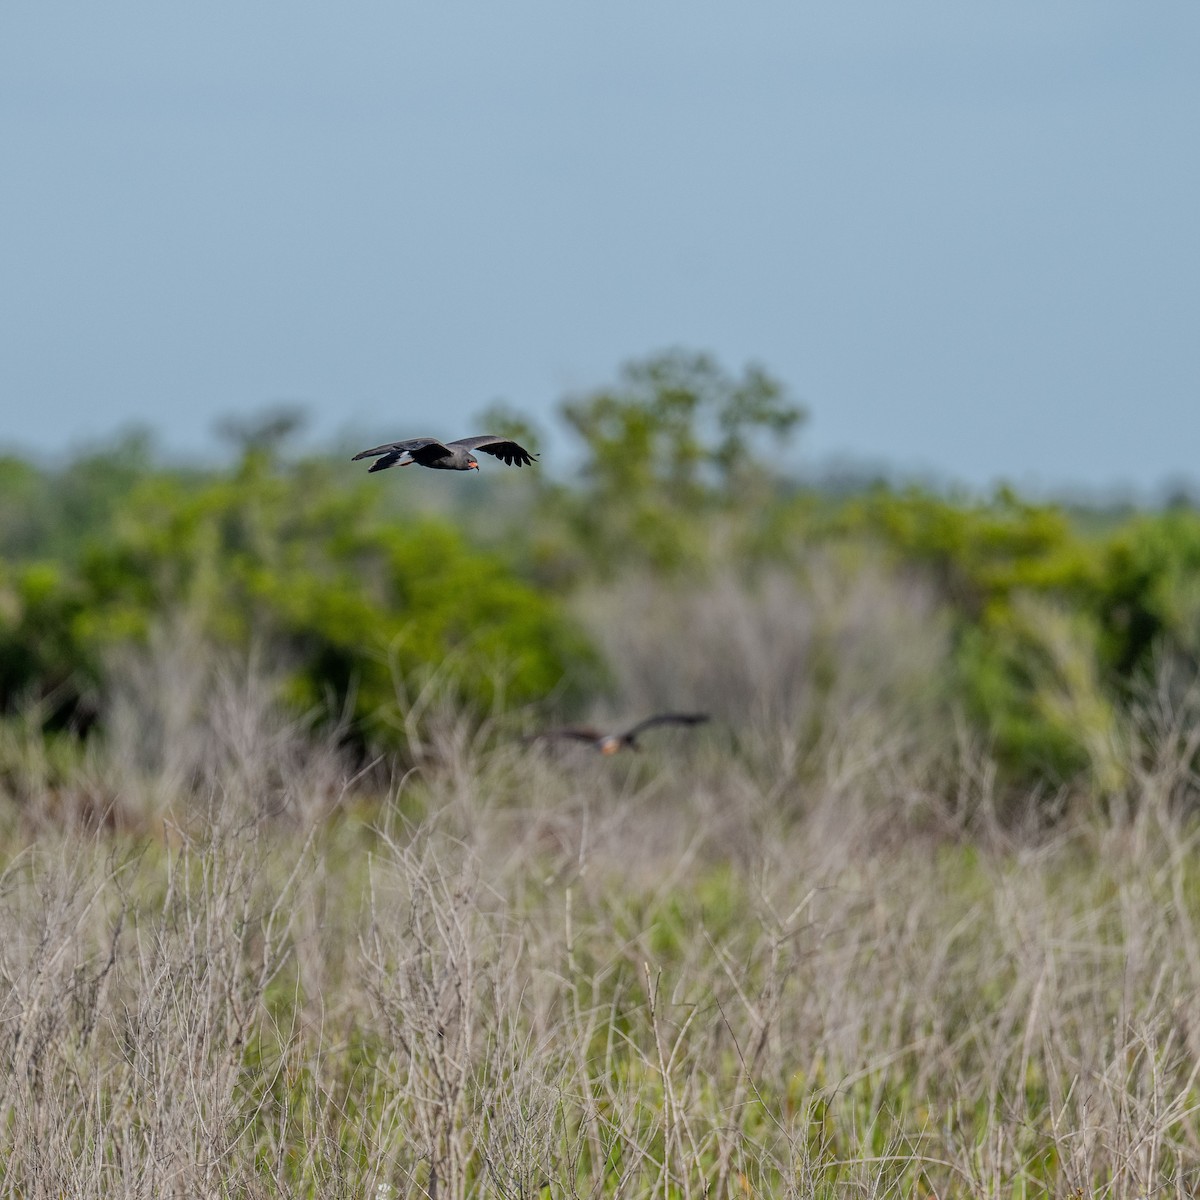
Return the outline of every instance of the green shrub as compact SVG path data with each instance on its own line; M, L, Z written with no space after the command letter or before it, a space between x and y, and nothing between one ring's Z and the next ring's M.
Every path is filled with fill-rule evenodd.
M54 697L56 710L74 711L98 688L106 656L121 645L144 638L156 621L183 614L217 647L263 646L286 670L289 694L296 704L349 710L376 735L390 727L379 715L432 675L456 702L473 707L532 700L560 687L568 698L589 685L597 668L596 656L552 600L521 581L494 555L472 548L452 526L429 518L402 524L378 516L378 489L343 485L321 464L307 463L284 469L252 450L234 472L198 485L157 474L132 489L101 536L91 537L75 561L10 567L0 579L0 705L9 708L25 700Z
M1200 662L1200 517L1187 511L1145 514L1084 535L1059 506L1026 503L1004 488L989 502L955 502L914 489L899 494L880 489L847 505L834 525L840 536L868 537L886 545L896 560L930 574L955 616L957 687L969 713L989 736L1000 760L1019 773L1059 782L1085 771L1100 792L1113 792L1123 785L1122 723L1128 699L1154 667L1155 655Z

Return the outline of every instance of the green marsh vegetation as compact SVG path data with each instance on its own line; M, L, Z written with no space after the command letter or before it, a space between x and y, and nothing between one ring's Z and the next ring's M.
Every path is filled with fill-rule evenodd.
M1189 508L1096 516L1001 493L984 499L878 485L836 490L798 484L773 467L804 415L768 375L677 353L633 364L608 389L566 400L562 416L579 457L570 481L543 468L447 480L415 470L368 478L339 456L294 451L285 420L241 427L237 459L224 469L172 468L137 438L55 467L0 462L0 1194L18 1196L1190 1197L1200 1184L1200 875L1196 863L1200 520ZM712 711L702 735L660 731L641 753L604 761L573 747L531 751L520 735L565 716L635 717L663 706Z

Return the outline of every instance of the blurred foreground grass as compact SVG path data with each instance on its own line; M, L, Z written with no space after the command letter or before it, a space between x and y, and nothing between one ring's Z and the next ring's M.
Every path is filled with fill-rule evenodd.
M428 766L400 777L361 777L268 704L246 676L192 750L204 766L186 776L95 759L57 792L2 799L10 850L0 880L0 1194L16 1196L613 1196L978 1197L1194 1195L1200 1179L1199 875L1193 826L1178 816L1179 777L1166 768L1142 778L1136 814L1125 820L1071 813L1050 833L1001 827L989 812L978 761L946 762L973 817L922 786L927 767L900 750L846 770L844 742L828 742L823 773L797 779L783 764L734 754L720 736L632 763L530 754L508 742L489 748L450 725L432 738ZM106 825L93 807L102 778L112 797L155 797L156 807Z

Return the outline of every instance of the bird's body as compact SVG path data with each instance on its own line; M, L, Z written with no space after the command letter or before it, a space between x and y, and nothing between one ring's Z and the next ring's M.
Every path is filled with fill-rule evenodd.
M663 713L644 719L623 732L606 732L587 726L572 726L549 730L533 735L530 740L545 738L562 738L584 742L603 755L611 755L625 749L638 750L637 737L651 727L668 724L694 726L710 720L708 713Z
M478 463L472 451L480 450L498 458L507 465L525 466L532 463L537 456L530 453L514 441L493 435L482 435L446 442L431 438L416 438L384 444L363 451L353 457L352 462L372 456L378 460L369 468L371 473L397 465L404 466L415 464L435 469L466 471L478 469Z

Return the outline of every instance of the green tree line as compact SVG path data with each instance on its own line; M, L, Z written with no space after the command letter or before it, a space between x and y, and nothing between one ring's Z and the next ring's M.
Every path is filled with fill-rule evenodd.
M835 490L797 480L786 449L807 415L782 384L756 365L732 373L707 355L676 351L630 363L609 386L563 399L558 411L573 468L568 476L546 461L531 470L465 482L482 485L450 513L417 515L397 501L422 487L419 470L369 478L338 456L285 453L290 423L275 416L231 428L236 458L225 468L170 467L145 437L132 437L50 468L13 456L0 459L0 715L35 709L47 731L82 737L94 726L107 660L164 621L186 619L217 647L266 647L286 667L288 696L299 709L349 713L358 737L387 745L395 729L382 715L431 677L464 707L493 710L553 698L561 709L584 703L604 686L604 664L569 614L573 592L630 571L701 580L717 566L802 570L815 546L877 556L930 582L951 620L953 636L944 689L1014 778L1060 781L1086 774L1101 791L1121 786L1114 743L1138 698L1165 661L1191 679L1200 656L1200 517L1188 507L1107 516L1024 500L1006 488L982 499L879 483ZM486 414L489 428L539 443L539 432L504 408Z

